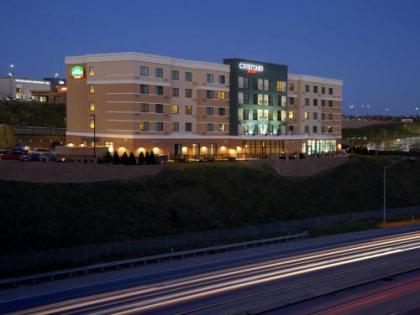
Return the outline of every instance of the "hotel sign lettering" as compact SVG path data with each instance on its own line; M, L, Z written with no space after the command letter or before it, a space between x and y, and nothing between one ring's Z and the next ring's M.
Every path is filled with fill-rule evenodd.
M74 79L79 80L84 78L85 76L85 74L84 67L80 66L73 66L71 69L71 75L72 79Z
M247 74L255 74L258 72L263 72L264 70L264 66L262 65L255 64L243 62L239 63L239 68L242 70L246 71Z

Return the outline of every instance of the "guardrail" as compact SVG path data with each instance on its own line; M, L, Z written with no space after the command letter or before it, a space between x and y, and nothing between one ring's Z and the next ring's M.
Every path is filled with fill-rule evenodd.
M302 239L307 237L308 233L307 231L301 233L290 235L244 242L224 245L220 245L204 248L169 253L137 258L88 265L69 269L55 271L24 276L13 277L0 280L0 287L15 287L19 284L33 284L44 281L52 281L56 279L70 277L77 275L86 275L90 272L102 272L106 270L112 269L116 270L123 267L132 267L138 265L142 265L150 263L157 263L164 260L181 259L195 256L212 254L229 251L277 243L290 240Z

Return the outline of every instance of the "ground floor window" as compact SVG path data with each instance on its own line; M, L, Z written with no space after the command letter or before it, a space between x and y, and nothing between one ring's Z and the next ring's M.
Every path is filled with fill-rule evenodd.
M302 151L303 153L307 153L308 155L322 153L326 153L335 152L336 150L336 140L308 140L306 144L304 142L302 145ZM305 151L304 150L304 145L306 146Z

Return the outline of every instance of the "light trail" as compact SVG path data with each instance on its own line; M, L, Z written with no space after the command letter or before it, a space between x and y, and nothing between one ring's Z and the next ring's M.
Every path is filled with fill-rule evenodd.
M116 307L111 304L105 311L96 310L95 314L107 314L112 313L127 314L136 313L204 297L228 292L242 288L303 274L385 256L412 250L420 248L420 232L388 237L346 245L340 248L325 249L318 252L311 252L301 255L297 255L291 258L282 258L260 263L221 270L199 276L188 277L135 288L66 301L17 313L18 314L47 314L63 312L82 312L102 307L107 303L132 303Z

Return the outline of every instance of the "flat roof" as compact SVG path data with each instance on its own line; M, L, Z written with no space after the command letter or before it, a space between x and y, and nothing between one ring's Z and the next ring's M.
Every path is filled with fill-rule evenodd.
M289 73L288 75L288 79L293 80L298 80L310 82L319 83L329 84L341 86L343 85L343 81L341 80L329 78L325 77L308 75L296 74Z
M203 69L230 72L230 68L229 65L218 63L213 63L193 60L181 59L165 56L135 52L120 52L116 53L92 54L77 56L69 56L65 57L65 64L89 63L94 62L121 61L139 61L162 64L170 65L189 68L198 69Z

